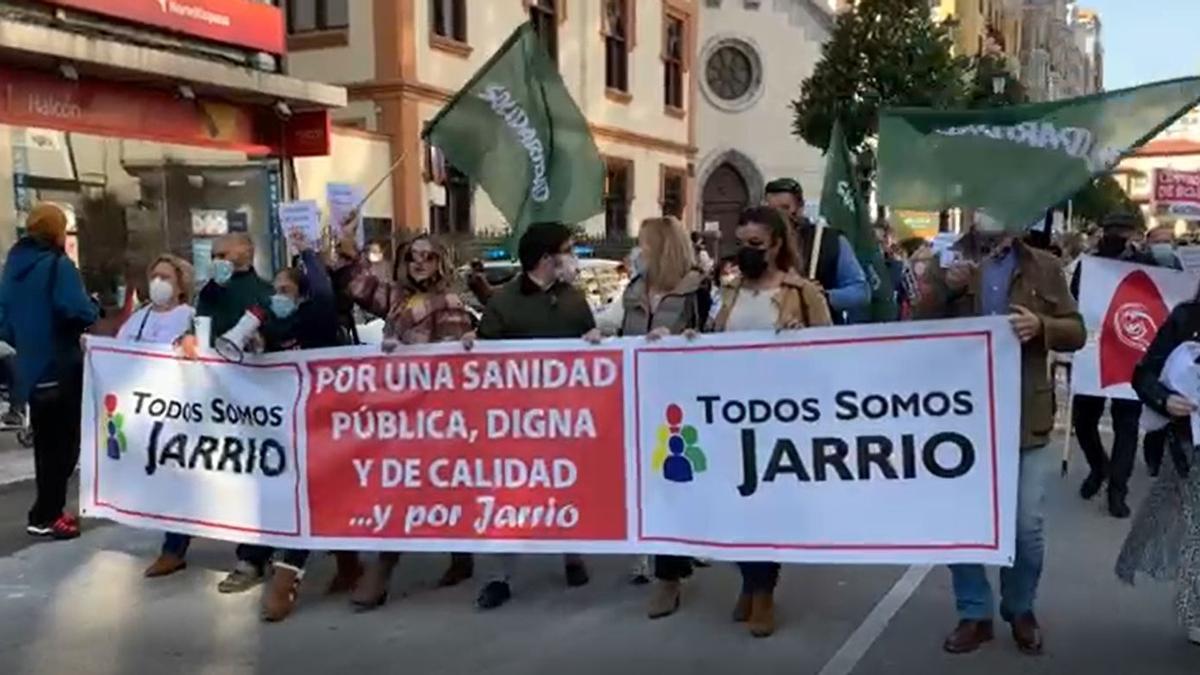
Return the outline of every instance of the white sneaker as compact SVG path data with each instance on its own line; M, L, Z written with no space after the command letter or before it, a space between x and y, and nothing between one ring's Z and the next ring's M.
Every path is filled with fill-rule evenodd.
M1188 638L1191 643L1195 645L1200 646L1200 628L1191 628L1188 632Z

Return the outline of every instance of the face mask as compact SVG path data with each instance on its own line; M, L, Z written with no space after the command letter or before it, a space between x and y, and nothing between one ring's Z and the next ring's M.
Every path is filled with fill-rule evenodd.
M738 267L742 276L749 279L757 279L762 277L766 273L768 265L767 260L767 251L763 249L747 247L743 247L738 250Z
M159 307L163 307L169 304L175 296L175 292L172 284L165 280L157 277L150 280L149 287L149 294L152 304Z
M634 274L638 276L643 276L647 273L647 269L645 258L640 247L632 250L631 257L631 263Z
M558 262L556 272L557 279L561 282L569 284L574 283L578 276L578 259L572 254L560 254L557 258Z
M277 293L271 297L271 310L274 315L281 319L285 319L294 314L297 309L298 305L297 301L290 296Z
M1100 239L1097 246L1097 251L1101 257L1115 257L1123 254L1126 250L1128 242L1127 238L1123 236L1114 234L1104 234Z
M1160 243L1150 245L1150 251L1157 263L1163 266L1173 266L1175 262L1175 258L1174 249L1172 245L1168 243Z
M384 257L382 253L376 252L372 252L368 254L368 261L373 264L377 264L383 261Z
M735 273L730 273L721 276L720 280L721 286L728 286L733 285L737 280L739 276Z
M218 284L223 286L229 283L233 276L234 272L234 266L232 262L227 260L214 260L212 264L212 278Z

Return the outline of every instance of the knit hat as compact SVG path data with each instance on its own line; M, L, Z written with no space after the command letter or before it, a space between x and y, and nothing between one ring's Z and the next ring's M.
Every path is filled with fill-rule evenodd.
M26 221L26 231L29 236L45 244L58 245L65 239L67 228L67 217L64 211L56 205L48 203L41 203L33 208Z

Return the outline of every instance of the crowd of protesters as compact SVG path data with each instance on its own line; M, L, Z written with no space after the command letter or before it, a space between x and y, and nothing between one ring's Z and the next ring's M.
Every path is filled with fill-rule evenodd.
M184 356L195 354L198 318L211 322L211 335L247 350L315 349L354 343L351 305L384 321L384 352L401 352L409 345L456 341L468 350L484 340L565 339L597 343L607 336L704 340L704 332L793 331L856 321L871 299L867 276L845 237L803 217L804 196L797 180L770 181L760 206L743 211L736 226L736 251L713 251L674 217L653 218L641 224L627 267L629 280L618 300L596 313L575 283L579 268L570 227L560 223L538 223L527 228L518 245L519 275L495 288L475 273L469 287L486 309L474 320L459 289L449 252L427 234L402 244L389 270L380 244L361 250L352 233L337 237L330 255L320 255L302 236L289 239L294 263L268 283L253 267L254 243L244 234L225 235L213 248L212 278L197 292L191 265L173 255L161 255L147 270L148 303L127 317L116 336L121 340L178 345ZM1056 412L1050 366L1051 353L1070 353L1083 347L1087 334L1075 300L1082 280L1075 260L1082 252L1144 264L1179 268L1172 233L1156 231L1143 238L1136 220L1110 217L1091 245L1072 237L1050 242L1016 236L982 212L947 255L921 239L899 240L884 220L874 226L900 320L1005 315L1023 346L1020 456L1015 563L1001 573L999 612L1022 653L1039 654L1044 643L1035 608L1046 543L1045 502L1055 457L1047 448ZM78 461L83 335L99 316L72 261L65 255L66 217L56 206L40 205L29 216L25 235L10 252L0 285L0 338L16 349L10 395L29 402L35 442L37 500L27 516L30 535L63 539L79 537L79 522L65 510L67 483ZM1135 387L1142 402L1112 401L1115 437L1110 455L1105 453L1097 425L1108 401L1079 395L1074 402L1075 429L1091 470L1079 492L1089 500L1107 486L1108 509L1115 518L1129 517L1128 482L1136 453L1141 403L1174 421L1147 441L1147 457L1159 481L1138 515L1120 558L1119 575L1128 582L1141 572L1179 584L1179 617L1193 642L1200 643L1200 471L1190 470L1196 456L1186 419L1198 404L1162 386L1158 376L1175 345L1200 336L1200 304L1186 303L1175 310L1137 371ZM294 611L309 553L241 544L233 567L217 590L237 594L263 583L262 619L280 622ZM969 653L994 638L995 598L982 565L953 565L951 571L959 622L943 644L950 653ZM358 609L384 605L400 554L339 552L330 592L347 592ZM781 565L763 561L739 563L741 583L732 614L759 638L776 631L774 596ZM692 575L696 560L666 555L653 558L649 618L667 618L683 605L683 580ZM487 556L477 606L492 610L510 602L519 555ZM189 537L168 533L146 577L165 577L185 570ZM440 585L454 586L476 576L474 556L453 552ZM582 556L567 553L562 561L567 586L583 586L591 580Z

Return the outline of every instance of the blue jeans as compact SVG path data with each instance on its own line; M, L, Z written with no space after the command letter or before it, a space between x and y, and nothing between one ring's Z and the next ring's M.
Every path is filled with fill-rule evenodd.
M1043 566L1045 547L1044 527L1045 513L1045 499L1049 482L1059 459L1056 454L1043 447L1022 451L1020 460L1017 511L1015 557L1014 566L1000 570L1001 617L1008 622L1023 614L1032 613ZM994 615L994 597L984 566L972 564L950 565L958 615L963 620L991 620Z

